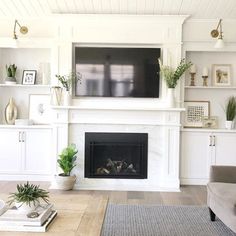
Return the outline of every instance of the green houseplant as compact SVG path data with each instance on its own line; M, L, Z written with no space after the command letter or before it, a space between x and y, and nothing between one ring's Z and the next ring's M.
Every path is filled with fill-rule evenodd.
M228 129L232 129L234 118L235 120L236 114L236 98L234 96L230 96L232 97L229 97L226 103L225 109L226 117L226 128Z
M163 65L160 59L158 59L159 64L160 68L160 73L165 81L168 88L167 99L167 106L170 107L174 107L175 105L174 90L177 85L178 81L185 72L188 68L189 69L192 64L191 62L185 62L185 59L182 59L176 69L166 65Z
M27 180L27 183L21 184L17 184L17 191L13 193L10 193L9 197L9 201L8 202L10 206L12 203L16 203L15 204L19 210L26 211L31 211L33 210L39 205L40 201L41 200L47 203L48 205L49 201L49 192L48 192L45 190L40 188L40 186L38 185L30 184Z
M62 150L61 154L59 154L59 158L58 158L57 162L59 166L63 172L59 174L56 178L56 181L59 189L65 190L69 190L72 189L76 180L76 176L75 175L71 176L71 172L74 167L76 166L75 162L77 158L76 153L77 155L78 150L77 150L75 145L74 144L70 144L70 145Z
M6 83L9 84L16 84L16 76L15 78L16 74L17 66L14 64L12 64L8 65L10 66L6 65L6 72L7 76L5 80Z

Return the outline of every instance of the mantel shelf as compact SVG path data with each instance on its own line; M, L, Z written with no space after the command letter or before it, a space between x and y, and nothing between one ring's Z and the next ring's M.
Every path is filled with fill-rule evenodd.
M0 87L19 87L30 88L34 88L32 87L37 88L49 88L52 86L50 85L46 85L38 84L32 85L18 84L0 84Z
M228 90L232 89L236 89L236 86L224 87L226 86L216 86L218 87L214 86L185 86L185 89L228 89Z

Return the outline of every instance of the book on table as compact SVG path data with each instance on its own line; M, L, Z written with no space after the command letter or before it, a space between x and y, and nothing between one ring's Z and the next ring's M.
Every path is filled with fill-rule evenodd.
M1 215L0 216L0 226L10 225L11 226L42 226L46 221L52 213L53 208L52 210L53 205L51 204L42 204L40 205L33 211L38 213L38 216L34 218L29 218L25 212L20 211L15 208L14 207L7 210Z

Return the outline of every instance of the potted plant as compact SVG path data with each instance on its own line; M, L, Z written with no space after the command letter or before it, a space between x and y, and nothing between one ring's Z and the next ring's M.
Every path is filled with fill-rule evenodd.
M7 76L5 80L5 83L10 84L16 84L16 79L15 75L16 75L17 66L14 64L12 64L8 65L10 66L6 65L6 72Z
M10 194L8 203L9 203L10 206L13 203L15 203L15 205L18 209L19 210L26 212L28 212L32 211L39 205L40 201L41 200L42 200L48 204L49 202L49 192L48 192L45 190L40 188L40 186L38 185L30 184L27 180L27 183L21 184L17 184L17 191L13 193Z
M72 190L76 180L76 176L75 175L71 176L71 172L74 167L76 166L75 162L77 158L76 153L77 155L78 150L77 150L75 145L74 144L70 144L68 147L64 148L59 156L59 160L58 158L57 162L63 173L61 173L57 176L56 177L56 181L59 189L64 190Z
M167 85L168 89L168 106L170 107L174 107L175 103L174 98L174 90L177 85L178 81L187 69L189 69L192 64L191 62L185 62L185 59L182 59L176 69L173 68L169 66L163 65L160 59L158 59L159 63L160 69L161 74Z
M233 125L233 120L235 119L236 113L236 98L233 96L231 96L227 101L225 109L226 117L226 128L228 129L232 129Z
M81 80L81 76L82 77L80 73L76 73L72 72L67 75L56 75L56 77L64 89L65 90L64 95L63 103L65 106L69 106L71 102L71 93L70 95L72 84L74 83Z

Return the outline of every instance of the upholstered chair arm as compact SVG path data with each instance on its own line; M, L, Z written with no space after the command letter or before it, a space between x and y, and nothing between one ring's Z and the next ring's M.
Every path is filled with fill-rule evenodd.
M210 173L210 182L219 182L232 183L236 183L236 166L211 166Z

